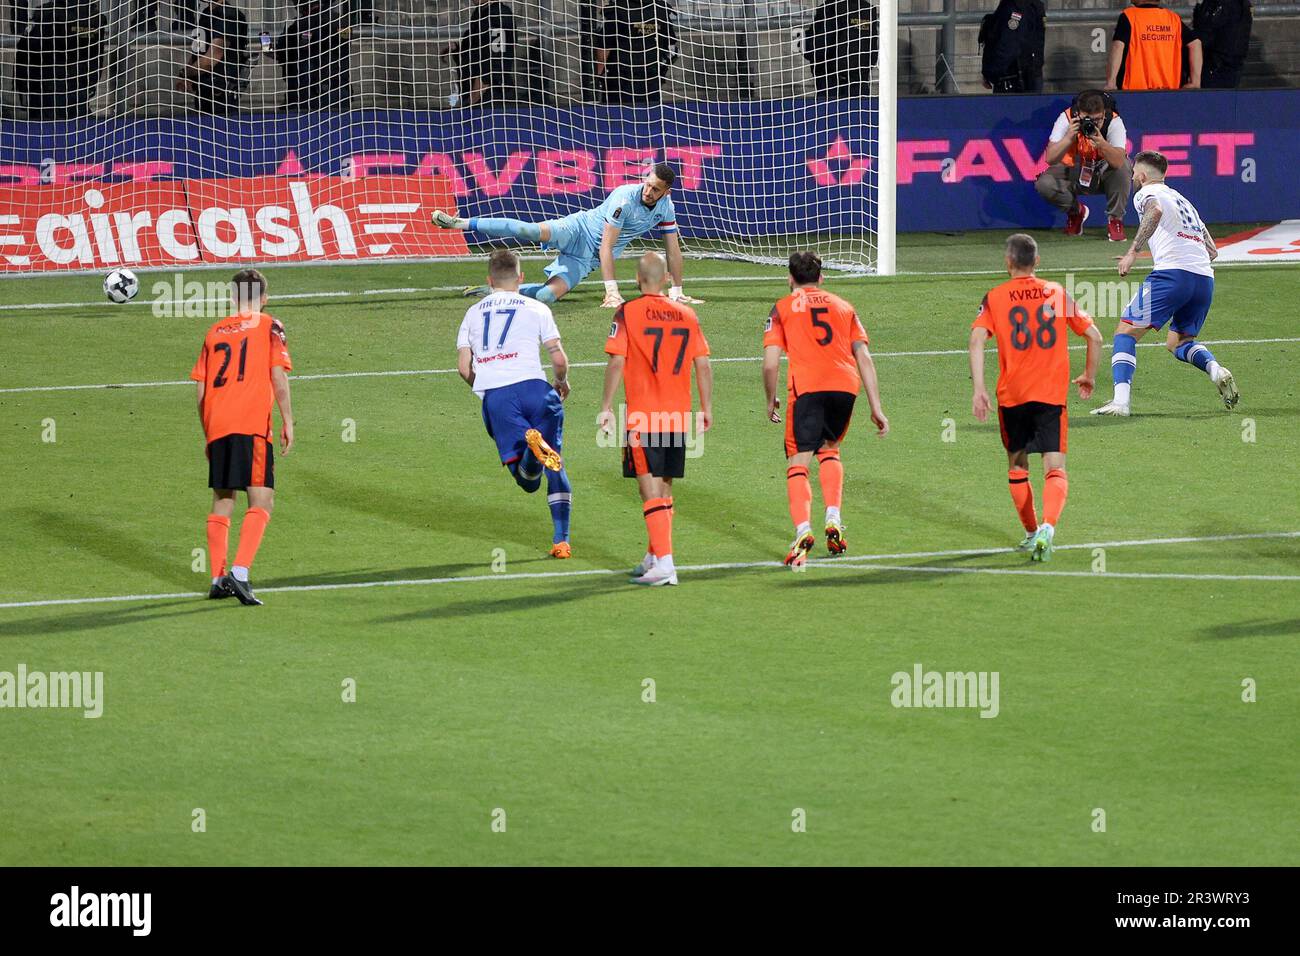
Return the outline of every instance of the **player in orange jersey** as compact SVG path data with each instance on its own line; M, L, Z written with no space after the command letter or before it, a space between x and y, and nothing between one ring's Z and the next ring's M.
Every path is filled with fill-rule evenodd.
M969 351L973 390L972 412L979 422L986 421L992 404L984 384L984 346L989 336L996 339L999 362L997 397L1002 439L1007 452L1011 495L1027 535L1016 550L1031 552L1031 560L1046 561L1051 557L1055 527L1068 497L1068 481L1065 467L1068 431L1067 398L1071 380L1066 327L1087 339L1086 370L1073 381L1082 400L1091 397L1102 344L1102 334L1059 285L1034 276L1039 259L1036 241L1026 234L1014 234L1007 239L1005 263L1010 279L986 293L970 334ZM1045 472L1042 521L1038 521L1027 467L1029 453L1041 453Z
M777 393L781 352L788 354L785 444L789 509L797 533L784 561L788 566L802 566L816 541L810 526L812 492L809 477L811 458L816 454L825 509L825 531L828 550L834 556L847 550L840 513L843 482L839 448L847 432L858 390L865 385L872 420L881 438L889 432L889 423L882 409L874 362L868 350L868 337L852 305L821 288L821 259L812 252L794 252L789 259L790 295L777 302L768 318L764 334L763 376L770 422L781 423Z
M294 438L288 371L292 369L283 324L262 311L267 301L267 281L257 270L244 270L234 275L232 292L233 314L215 323L208 331L190 377L197 382L198 410L206 440L213 505L207 520L209 559L214 573L209 598L237 597L243 605L261 605L250 587L249 570L270 517L274 499L272 403L278 404L282 423L281 454L289 454ZM245 491L249 506L243 518L233 566L226 572L229 531L238 489Z
M646 556L631 573L633 583L651 586L678 584L672 549L673 479L683 476L689 436L692 432L691 371L695 371L700 402L699 432L707 432L712 425L712 378L708 345L693 309L661 295L668 268L662 255L649 251L639 260L637 273L641 296L618 307L605 348L609 356L598 428L611 435L616 422L611 403L621 380L625 383L626 415L623 475L637 478L649 540Z

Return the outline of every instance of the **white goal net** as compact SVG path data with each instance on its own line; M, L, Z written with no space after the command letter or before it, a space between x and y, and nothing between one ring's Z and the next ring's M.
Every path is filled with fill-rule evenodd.
M597 204L617 185L639 180L656 161L676 167L675 204L686 254L782 263L793 248L813 248L833 268L892 273L896 3L861 0L481 0L0 0L0 272L465 256L485 237L442 233L428 222L432 209L455 207L461 215L547 221Z

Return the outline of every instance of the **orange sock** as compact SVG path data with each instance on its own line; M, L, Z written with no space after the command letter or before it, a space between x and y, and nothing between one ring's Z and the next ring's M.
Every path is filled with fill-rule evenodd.
M672 555L672 514L670 498L653 498L644 503L643 513L650 540L650 552L660 558Z
M1037 530L1037 523L1032 485L1030 484L1028 470L1021 468L1010 468L1008 474L1008 480L1012 498L1023 526L1027 532L1031 533Z
M236 567L250 568L261 543L263 535L270 518L269 514L266 510L256 507L247 509L240 527L238 546L234 563Z
M825 507L839 509L841 505L844 472L838 451L825 451L818 453L817 457L819 464L819 478Z
M810 523L811 504L812 494L808 471L805 466L790 466L787 471L787 491L791 518L797 529L802 526Z
M654 548L654 542L652 538L647 545L647 553L657 557L658 555ZM673 497L668 497L662 500L666 501L670 515L672 514L673 502ZM650 504L646 503L644 507L648 508Z
M214 578L222 576L226 573L226 562L228 551L228 538L231 522L229 517L215 514L208 514L206 530L208 548L209 564Z
M1068 480L1066 470L1057 468L1051 470L1046 473L1044 485L1044 510L1043 519L1045 524L1056 525L1065 505L1068 494Z

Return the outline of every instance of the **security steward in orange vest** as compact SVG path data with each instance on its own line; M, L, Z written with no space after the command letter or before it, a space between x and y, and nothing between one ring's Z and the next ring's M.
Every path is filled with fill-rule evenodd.
M1158 0L1143 0L1123 10L1119 16L1109 52L1106 90L1175 90L1181 88L1200 88L1203 53L1201 42L1190 33L1174 11L1161 7ZM1188 80L1183 84L1183 47L1187 48Z

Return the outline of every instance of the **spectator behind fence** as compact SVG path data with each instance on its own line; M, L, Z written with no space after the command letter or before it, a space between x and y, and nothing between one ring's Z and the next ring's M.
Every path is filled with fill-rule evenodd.
M189 95L191 108L212 115L225 115L235 110L246 79L248 26L247 20L235 5L225 0L212 0L200 14L197 24L191 34L191 58L177 82L177 89Z
M877 62L877 9L866 0L822 0L804 39L804 57L809 63L819 97L828 98L866 97L870 95L870 70Z
M1250 0L1201 0L1192 11L1192 31L1202 45L1203 65L1200 84L1202 88L1236 88L1240 82L1240 74L1246 58L1253 22L1252 6Z
M660 103L663 83L677 54L676 10L664 0L610 0L605 8L602 44L596 55L596 73L605 80L605 98L607 102L629 105L644 105Z
M517 101L516 54L516 23L511 7L500 0L475 0L458 47L461 82L460 104L473 106L505 103Z
M1160 0L1144 0L1123 10L1118 18L1109 53L1106 90L1174 90L1184 85L1188 88L1200 87L1202 61L1202 45L1189 30L1185 30L1177 12L1160 7ZM1188 81L1182 85L1185 54L1187 61Z
M1001 0L995 12L984 16L979 33L979 43L983 46L982 73L984 87L996 93L1042 92L1046 12L1042 0Z
M17 91L25 94L28 119L39 121L67 120L86 115L88 102L98 82L103 52L103 26L95 0L56 0L34 11L17 45L15 63L15 83Z
M349 58L351 30L349 12L344 3L333 0L296 0L297 15L276 43L273 54L282 68L288 89L287 105L289 109L307 112L348 110L351 92Z
M1050 166L1037 177L1035 187L1040 196L1067 214L1065 233L1071 236L1081 235L1089 211L1078 198L1079 194L1105 194L1107 198L1108 239L1122 242L1125 238L1122 220L1126 211L1131 183L1131 171L1126 152L1127 132L1123 121L1116 111L1113 98L1099 90L1085 90L1057 117L1043 158Z

